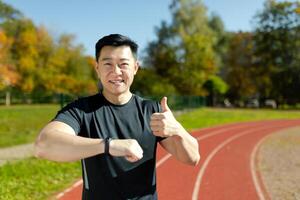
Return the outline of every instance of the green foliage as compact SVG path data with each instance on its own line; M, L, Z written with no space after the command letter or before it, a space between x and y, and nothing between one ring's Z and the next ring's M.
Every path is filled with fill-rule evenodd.
M155 73L175 88L178 94L187 95L207 95L207 91L203 84L217 73L217 57L213 49L217 46L217 35L211 27L217 28L220 32L222 28L217 20L211 22L210 26L205 7L201 1L181 0L174 0L170 7L173 21L170 25L164 22L156 30L157 36L157 40L150 43L147 49L148 56L145 60L146 65L154 69Z
M264 8L256 17L256 27L254 41L255 39L255 54L257 58L257 73L261 80L259 87L259 91L262 97L272 97L283 103L288 100L290 103L295 102L300 100L300 93L295 91L300 91L300 79L299 75L300 67L300 15L299 10L300 6L300 2L291 2L287 1L281 2L277 2L274 0L266 0Z
M140 68L138 71L137 76L136 74L135 79L131 88L133 92L141 95L146 96L150 94L154 94L158 96L169 95L176 94L176 90L173 85L172 85L165 79L155 73L153 69L147 68Z
M226 90L226 83L229 87L227 95L230 99L241 100L255 96L261 99L272 98L283 104L295 104L300 101L300 88L300 3L291 1L277 2L273 0L266 0L264 9L254 17L255 31L251 33L230 33L226 32L221 18L214 14L208 16L206 8L201 0L173 0L170 6L172 19L170 23L162 22L160 26L156 28L157 39L149 43L146 49L146 56L143 60L145 69L141 69L137 76L132 89L144 95L167 95L171 94L207 96L213 100L220 97ZM48 96L55 93L74 94L78 96L97 92L96 84L97 80L94 71L94 62L92 58L84 56L84 48L80 45L74 45L74 35L64 34L54 40L45 27L36 25L11 6L0 1L0 92L8 92L15 91L27 97L36 96Z
M204 85L205 88L212 93L224 94L226 93L228 89L228 85L219 77L214 75L215 76L211 76L209 79Z
M0 0L0 23L5 20L9 20L18 18L22 15L21 12L11 6L7 4L6 4Z
M0 199L11 200L21 200L38 199L40 200L45 199L49 199L49 197L55 195L59 191L68 186L73 182L79 178L81 174L80 171L81 168L79 162L69 163L59 163L31 158L14 163L10 163L6 164L0 168L0 186L0 195L1 193Z
M229 38L228 43L228 49L227 53L225 57L225 62L226 68L223 70L226 81L230 87L227 95L229 96L232 101L236 101L240 99L253 97L257 92L257 83L261 83L262 80L256 80L256 68L253 62L254 58L254 45L252 33L242 32L232 33Z
M209 18L208 24L213 31L213 32L215 36L215 42L213 47L216 55L215 58L217 65L220 69L221 71L224 66L225 62L225 57L227 53L228 49L228 42L229 36L230 34L225 31L225 28L223 22L221 18L215 14L211 14L213 15ZM221 74L220 74L221 76L223 75Z

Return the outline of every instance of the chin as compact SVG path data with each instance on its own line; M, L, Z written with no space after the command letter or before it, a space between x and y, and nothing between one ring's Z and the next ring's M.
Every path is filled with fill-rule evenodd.
M118 96L123 94L129 91L126 89L115 89L113 90L107 90L108 92L114 95Z

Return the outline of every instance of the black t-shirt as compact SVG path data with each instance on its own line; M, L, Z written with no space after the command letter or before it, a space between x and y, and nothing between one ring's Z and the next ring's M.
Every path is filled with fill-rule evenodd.
M60 111L53 120L63 122L71 126L79 136L93 138L106 138L108 137L122 139L136 139L143 150L143 158L135 163L129 162L124 157L114 157L109 155L101 154L88 158L82 159L82 173L84 184L82 199L95 200L112 200L135 199L151 200L157 199L156 188L156 182L155 163L157 142L163 139L154 136L150 128L150 118L152 114L161 110L159 103L150 100L146 100L138 96L133 95L129 102L123 105L115 105L106 100L102 94L92 96L79 99L69 104Z

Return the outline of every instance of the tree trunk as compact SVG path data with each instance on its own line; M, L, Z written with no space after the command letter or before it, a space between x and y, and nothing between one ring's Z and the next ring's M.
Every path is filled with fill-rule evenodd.
M10 106L11 104L11 96L10 91L6 91L6 104L5 102L6 106Z

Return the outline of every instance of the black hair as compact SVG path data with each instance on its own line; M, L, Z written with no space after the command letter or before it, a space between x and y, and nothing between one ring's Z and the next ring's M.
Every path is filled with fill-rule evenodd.
M98 41L95 46L95 56L97 63L99 58L101 50L104 46L116 46L114 47L123 46L129 46L132 52L134 57L137 59L137 55L138 45L132 40L129 37L118 34L112 34L105 36L98 40Z

